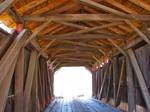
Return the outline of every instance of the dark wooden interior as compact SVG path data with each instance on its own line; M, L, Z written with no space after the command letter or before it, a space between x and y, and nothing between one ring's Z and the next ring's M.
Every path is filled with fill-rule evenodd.
M74 66L84 66L92 72L92 77L93 97L96 99L109 104L126 112L150 112L150 0L0 0L0 24L4 24L12 29L12 33L9 33L2 28L0 30L0 112L43 112L46 107L55 99L53 92L54 73L61 67Z

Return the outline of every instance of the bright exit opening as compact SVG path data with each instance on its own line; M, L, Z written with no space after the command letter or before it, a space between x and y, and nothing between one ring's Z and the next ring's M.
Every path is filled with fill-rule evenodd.
M91 97L92 93L92 75L90 71L84 67L63 67L61 68L57 71L55 72L54 77L54 93L55 97L61 97L65 98L80 97L87 98Z

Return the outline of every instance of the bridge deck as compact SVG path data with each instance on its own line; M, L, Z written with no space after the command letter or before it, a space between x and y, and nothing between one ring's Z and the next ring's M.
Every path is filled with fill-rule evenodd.
M121 112L121 111L115 108L111 107L111 106L98 101L93 99L83 100L76 99L70 100L57 99L53 101L45 110L45 112Z

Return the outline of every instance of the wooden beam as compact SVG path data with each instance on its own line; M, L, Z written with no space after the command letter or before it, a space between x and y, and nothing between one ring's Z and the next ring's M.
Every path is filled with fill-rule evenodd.
M38 93L39 95L38 91L39 93L38 88L38 82L39 84L38 80L39 68L39 61L37 58L36 62L37 61L36 63L35 72L34 78L32 86L31 97L30 96L31 100L30 105L32 105L30 111L33 112L39 112L40 111L39 106L38 102L39 104L39 100ZM47 85L48 87L50 86L48 85ZM47 73L46 75L48 76Z
M43 50L44 51L45 51L57 40L55 39L54 39L50 41Z
M114 9L104 5L98 3L91 0L79 0L82 2L90 5L95 7L99 9L101 9L105 11L119 16L127 19L135 19L136 20L141 19L145 16L142 16L138 14L127 14L118 10Z
M133 73L131 64L129 59L127 57L126 60L126 75L127 79L126 77L127 83L127 88L128 102L128 112L135 112L136 110L135 94L135 89L134 84Z
M89 59L88 59L84 58L86 59L82 58L70 57L71 58L67 57L69 58L62 57L60 58L56 58L58 62L59 60L59 62L66 61L74 61L87 62L92 61L92 58L91 60Z
M109 7L103 5L95 2L91 0L79 0L90 5L98 8L103 10L117 15L125 18L131 19L132 18L136 19L137 18L137 14L136 17L133 15L129 15L120 11L113 9ZM116 44L115 43L112 39L108 39L108 41L112 43L122 54L126 56L126 54L123 49ZM143 16L139 17L142 18L142 17Z
M106 0L106 2L114 6L119 8L120 9L121 9L126 12L129 13L133 14L131 13L135 14L139 14L135 11L137 10L134 10L134 9L127 6L123 4L121 4L121 3L114 0Z
M48 57L47 53L46 53L43 51L42 50L37 40L38 39L33 38L35 39L33 39L30 41L31 45L35 48L36 51L40 53L40 56L45 57L43 58L48 59Z
M24 82L25 71L24 68L25 64L24 61L25 57L25 53L24 48L22 48L17 61L15 72L15 87L14 96L15 94L14 101L14 112L21 112L23 107L23 100L24 102L23 98L24 94L23 96Z
M79 52L76 56L72 55L73 53L68 54L70 53L66 54L68 53L65 54L62 54L54 56L56 57L56 59L64 59L62 58L69 59L73 59L82 60L82 59L85 60L83 59L88 60L93 60L93 58L91 58L91 55L94 55L92 53L90 54L86 53L84 54L88 56L80 55L80 54ZM79 58L80 56L80 59ZM58 61L59 60L57 60L57 61Z
M110 91L111 87L110 89L111 86L112 74L113 76L112 71L112 63L110 62L109 72L108 75L109 75L108 78L108 83L106 96L106 101L109 101Z
M61 3L60 0L54 0L56 1L52 1L48 3L47 4L45 7L40 8L37 10L31 13L31 15L40 15L45 13L56 8L57 8L63 4L69 1L67 0L61 0Z
M121 87L123 83L125 80L125 59L123 59L122 62L120 73L118 86L117 91L116 98L116 102L118 106L120 102L121 97L120 99L121 93L122 87Z
M61 61L56 64L58 65L64 63L66 63L68 64L69 62L70 65L73 64L79 65L78 64L80 65L81 64L86 64L84 65L88 64L87 65L93 62L91 61L85 61L73 60L63 60L65 61ZM55 67L54 68L55 70Z
M14 30L12 34L12 35L9 36L4 42L1 46L0 53L0 59L1 59L7 50L10 46L11 44L14 40L16 36L16 32Z
M112 42L112 45L116 47L122 54L126 55L125 51L118 45L111 39L107 39L111 44ZM81 29L85 29L89 27L87 27L83 26L71 23L67 23L66 25L70 26ZM105 53L102 49L101 53L105 54ZM97 32L99 32L98 30ZM100 48L100 50L101 50L101 49Z
M26 45L34 38L37 37L38 34L45 28L49 25L51 21L47 21L45 22L37 28L36 29L31 35L26 42L25 46Z
M22 6L21 8L17 9L18 12L22 14L38 6L47 1L48 0L39 0L38 2L35 0L33 1L32 1L27 4Z
M146 104L148 111L150 111L150 95L147 87L146 84L145 80L143 76L144 76L141 70L136 57L134 51L131 49L129 49L128 52L129 57L133 68L138 81L141 91L142 94Z
M68 33L66 34L61 34L60 37L65 36L71 36L75 34L81 34L90 32L95 31L106 28L118 25L123 24L123 22L112 22L114 23L104 24L100 26L98 26L91 28L89 28L77 31ZM52 35L49 37L53 37L53 35ZM55 35L54 34L54 36L55 36Z
M124 18L113 16L115 15L109 14L56 14L58 15L53 15L45 17L39 16L25 16L24 19L26 21L30 21L43 22L48 21L57 22L72 21L123 21L124 19Z
M118 61L116 57L115 56L112 60L113 66L113 94L114 106L116 106L116 98L117 96L116 97L117 93L116 95L117 91L117 75L119 74Z
M95 51L99 51L96 53L101 52L99 50L95 48L94 50L93 48L88 46L84 46L76 44L67 43L66 41L66 43L62 41L59 40L59 42L63 42L52 46L49 46L51 47L47 50L53 51L58 50L55 52L53 52L54 54L60 51L61 52L62 51L63 52L66 48L68 52L69 51L76 50L80 51L81 48L81 51L93 51L91 50ZM95 45L93 46L98 46L98 48L102 47L100 48L105 48L109 49L112 48L112 47L108 45L108 46L99 45ZM80 41L80 43L84 43L84 42ZM88 45L92 45L94 44L90 44ZM87 43L85 43L85 44L89 44ZM72 42L74 42L73 40ZM77 42L76 40L75 42Z
M59 64L61 66L85 66L90 65L86 62L64 62Z
M110 64L109 62L106 66L106 71L105 69L103 80L101 86L100 92L98 98L101 99L102 98L103 88L104 90L104 85L106 82L106 78L107 78L110 65Z
M11 66L9 70L7 67L7 74L5 78L0 82L0 89L1 87L0 92L0 112L4 112L7 101L9 91L10 85L11 87L11 82L14 72L15 67L17 60L17 56L16 58L13 62L12 64L11 62Z
M28 30L23 30L16 38L11 45L5 54L2 58L2 60L0 62L0 89L1 87L0 92L0 112L4 112L5 107L6 103L9 90L11 82L11 80L13 76L15 67L19 53L25 42L27 38L26 31Z
M45 51L57 40L54 39L50 41L42 51L41 49L38 55L38 57L42 55L41 54L45 53Z
M56 8L47 12L46 11L46 15L60 14L66 11L71 14L72 13L76 12L76 11L80 10L80 8L76 6L76 5L71 2L67 2L69 3L63 5L63 6Z
M64 51L72 52L77 51L83 53L83 52L86 53L88 53L86 52L90 53L100 54L100 51L97 50L89 47L85 47L73 48L68 48L71 46L66 47L68 46L64 47L65 46L62 47L60 46L56 48L55 47L51 48L49 54L53 55L54 56L58 54L60 54L64 53Z
M37 36L41 29L42 31L42 28L45 29L43 27L45 27L47 27L43 25L44 26L42 27L42 24L39 29L39 26L36 30L35 28L35 32L34 36L33 34L30 30L30 34L33 36L30 36L30 37L26 43L27 45L30 40L31 45L39 52L41 53L39 54L46 58L48 58L46 53L42 51L40 47L38 42L37 41L34 37ZM11 16L14 21L18 24L23 24L24 26L24 20L23 19L15 9L14 7L10 7L8 10L9 15ZM36 31L39 30L38 32Z
M0 62L0 74L1 72L0 77L0 84L3 79L7 74L8 68L11 67L11 64L16 58L18 54L19 56L19 52L20 50L23 46L27 38L27 31L26 29L24 30L18 35L9 48L5 54L2 58Z
M139 6L146 10L150 12L150 5L144 1L140 0L128 0L131 2L137 5L138 6Z
M65 43L77 45L81 46L94 48L97 49L101 49L103 47L100 46L88 44L80 42L76 42L70 41L64 40L66 41L62 41Z
M24 24L24 20L23 19L19 14L14 7L10 7L9 9L8 7L8 13L17 24Z
M96 39L126 39L126 37L120 35L114 34L74 34L69 36L65 36L64 34L60 35L44 35L42 36L46 38L40 40L50 40L54 39L61 40L71 40L86 39L91 39L89 40Z
M124 21L125 19L134 20L149 21L150 17L149 15L137 15L139 16L135 15L128 14L126 15L130 17L131 18L121 17L117 16L117 18L115 15L109 14L56 14L58 15L53 15L44 17L40 16L25 16L24 19L26 21L30 21L43 22L48 21L57 22L72 21Z
M37 57L37 52L36 51L32 51L31 54L30 58L29 67L26 80L24 92L24 104L25 102L24 106L24 110L25 112L29 112L29 106L30 102L29 104L30 100L31 90L34 76L35 72L36 64L38 63L36 63L38 58Z
M6 0L1 3L0 4L0 14L4 12L14 1L15 0Z
M98 59L96 59L98 58L93 55L92 57L94 58L96 62L100 63L102 62Z
M92 96L96 97L96 72L94 70L92 73Z
M135 25L131 23L133 22L131 22L127 20L126 19L126 23L136 32L137 32L138 35L146 42L150 45L150 40L141 30L140 32L140 28L139 30L136 26L133 26Z
M109 39L107 40L112 43L118 50L119 51L125 56L126 56L126 52L118 45L113 41L115 40Z
M68 53L64 53L55 55L54 57L75 57L80 58L78 57L83 58L89 58L93 59L92 56L97 55L95 56L100 56L100 55L92 53L93 52L86 52L82 54L81 53L81 52L76 53L76 55L73 54L76 52L70 52Z

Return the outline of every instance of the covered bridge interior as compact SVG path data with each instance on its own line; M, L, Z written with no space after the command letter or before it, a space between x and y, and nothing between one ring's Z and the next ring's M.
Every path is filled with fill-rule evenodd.
M0 24L4 24L12 30L8 33L3 27L0 30L0 112L43 112L50 103L47 112L71 112L62 109L50 110L53 104L62 101L55 101L53 90L54 75L55 71L62 67L73 66L84 66L92 72L92 95L94 99L91 101L102 102L110 105L123 111L134 112L150 112L150 0L0 0ZM77 110L73 112L82 112L86 108L80 107L81 110ZM81 101L76 100L75 102L76 106L80 105ZM97 109L95 112L105 112ZM94 112L88 108L89 110L84 112ZM86 100L85 102L82 104L86 104Z

